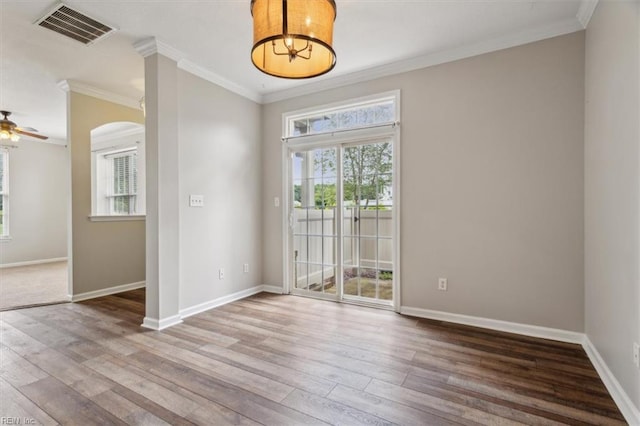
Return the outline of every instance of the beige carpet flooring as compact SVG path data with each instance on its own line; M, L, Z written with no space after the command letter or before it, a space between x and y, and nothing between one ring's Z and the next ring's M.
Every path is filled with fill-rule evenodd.
M13 267L0 269L0 310L6 310L21 307L62 302L68 301L68 273L66 261L45 264Z

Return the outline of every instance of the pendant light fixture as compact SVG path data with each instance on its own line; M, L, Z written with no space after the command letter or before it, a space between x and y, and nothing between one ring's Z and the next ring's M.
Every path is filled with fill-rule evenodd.
M254 43L251 54L252 62L260 71L273 76L292 79L309 78L325 74L335 67L336 56L332 46L333 38L333 26L336 16L336 5L334 0L251 0L251 12L253 17Z

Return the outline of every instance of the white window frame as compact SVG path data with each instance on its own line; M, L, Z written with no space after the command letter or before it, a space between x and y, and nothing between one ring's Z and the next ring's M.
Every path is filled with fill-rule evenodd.
M137 162L138 151L137 147L131 147L124 149L106 153L100 156L106 161L107 177L103 184L107 188L105 196L107 201L109 216L130 216L139 214L138 212L137 203L139 195L138 191L131 192L131 182L138 180L138 176L137 165L134 173L134 168L130 166L128 179L129 185L127 194L114 194L113 189L116 177L114 173L115 161L118 158L130 158L129 162L133 161ZM121 213L115 211L115 201L117 197L129 197L129 201L130 205L129 212ZM131 210L131 203L133 199L134 211ZM137 188L138 182L135 183Z
M88 219L93 222L132 221L144 221L146 217L146 169L145 158L146 154L144 126L138 123L132 123L126 122L125 128L116 129L106 133L100 132L94 133L100 126L92 131L91 142L91 212ZM113 195L113 181L109 179L113 172L111 162L104 157L129 150L137 150L137 184L136 205L137 209L135 214L112 214L111 203L109 195ZM136 124L132 128L131 124Z
M0 240L10 240L10 219L9 208L10 204L9 197L10 189L9 180L9 152L7 148L0 148L1 157L0 161L3 161L2 191L0 195L2 198L3 220L3 225L2 234L0 234Z
M393 253L394 274L393 293L394 291L393 309L400 313L401 291L400 225L401 212L400 189L400 126L401 108L400 89L368 96L289 112L282 113L282 189L281 198L284 202L282 211L283 267L283 292L287 294L292 291L292 267L289 257L289 252L292 241L290 241L290 187L292 180L290 173L290 158L293 148L303 146L311 148L351 144L356 144L361 141L391 137L393 153L393 185L392 189L394 196ZM333 112L375 104L387 100L392 100L395 108L395 117L392 122L375 124L367 127L354 128L307 135L293 136L293 121L308 116L316 116L326 112Z

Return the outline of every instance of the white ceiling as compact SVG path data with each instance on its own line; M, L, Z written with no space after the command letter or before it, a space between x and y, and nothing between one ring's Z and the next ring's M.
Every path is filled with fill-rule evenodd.
M252 26L249 0L136 0L65 0L65 4L119 29L113 35L88 47L33 24L58 3L54 0L0 0L0 108L15 112L11 118L20 126L31 126L55 139L64 140L66 136L66 95L56 84L63 80L72 80L135 100L144 95L144 61L133 47L134 43L152 37L182 53L181 67L199 71L214 81L253 99L266 102L327 87L415 68L575 31L584 27L585 20L595 4L592 0L338 0L334 37L337 65L332 72L316 79L297 81L279 79L262 74L251 64Z

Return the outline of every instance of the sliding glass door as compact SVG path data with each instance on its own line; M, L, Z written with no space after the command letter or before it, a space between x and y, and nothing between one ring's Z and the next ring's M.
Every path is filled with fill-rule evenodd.
M394 274L393 138L340 143L310 149L290 148L290 228L288 257L292 272L290 289L292 293L336 300L347 300L392 306L394 299L393 282Z

